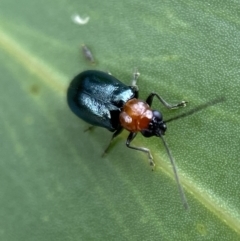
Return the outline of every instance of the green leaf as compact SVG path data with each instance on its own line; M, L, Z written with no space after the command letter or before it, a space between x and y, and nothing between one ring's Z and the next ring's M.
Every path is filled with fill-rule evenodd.
M1 0L0 5L0 70L1 74L0 103L1 146L0 157L0 182L1 188L0 211L0 240L8 241L47 240L231 240L240 240L240 211L239 172L240 168L239 87L240 78L239 71L240 35L239 2L233 1L97 1L21 1ZM86 69L99 69L110 72L125 83L130 83L134 66L138 68L141 74L138 84L141 98L145 99L152 90L158 93L171 104L183 100L189 101L188 107L180 110L168 111L155 100L153 108L162 110L165 120L219 97L225 97L226 101L207 108L191 116L169 123L165 138L177 164L181 181L189 203L190 211L184 210L166 151L158 138L143 138L140 134L134 141L134 145L147 147L152 150L157 169L152 172L145 154L125 148L126 132L116 139L108 155L101 159L101 154L111 138L111 133L101 128L83 132L88 125L72 114L66 103L66 89L73 76ZM80 52L81 43L89 46L97 60L97 66L92 66L86 62ZM74 13L90 18L86 25L75 25L71 19Z

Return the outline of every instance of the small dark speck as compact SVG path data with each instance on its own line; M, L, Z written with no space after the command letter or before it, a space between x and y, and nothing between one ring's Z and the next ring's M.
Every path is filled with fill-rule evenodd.
M198 225L197 223L197 229L200 234L204 236L208 233L207 232L205 225L199 223Z
M36 95L38 95L40 91L40 86L35 84L34 84L32 85L31 85L29 89L31 94Z

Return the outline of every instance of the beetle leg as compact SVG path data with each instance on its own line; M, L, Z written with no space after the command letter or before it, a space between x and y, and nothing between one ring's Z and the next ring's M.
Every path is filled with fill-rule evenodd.
M135 90L137 93L138 91L139 90L137 85L137 81L140 75L140 73L139 73L137 68L134 68L133 76L133 80L132 80L131 85Z
M154 167L155 165L154 160L153 162L153 158L151 154L150 150L144 147L138 147L132 146L130 145L134 138L136 137L137 133L131 132L130 133L127 139L126 144L127 147L135 150L141 151L147 153L149 160L150 165Z
M88 127L83 131L85 132L90 131L96 127L92 125Z
M119 127L114 133L112 136L112 137L108 145L104 151L102 155L102 158L108 151L109 147L110 147L113 140L113 139L121 133L123 129L122 127Z
M156 93L154 92L153 92L147 97L146 101L149 106L153 105L152 104L153 98L154 97L156 96L157 98L166 108L171 109L175 109L181 107L185 107L187 102L188 101L181 101L180 103L176 104L170 104L166 102L163 98Z

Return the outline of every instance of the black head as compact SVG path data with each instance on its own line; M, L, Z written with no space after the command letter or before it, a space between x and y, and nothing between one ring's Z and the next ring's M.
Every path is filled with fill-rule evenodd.
M162 114L158 111L154 110L152 111L153 115L152 119L149 124L148 129L141 131L142 135L146 137L157 136L159 137L165 134L165 132L167 129L167 127L164 121L163 120Z

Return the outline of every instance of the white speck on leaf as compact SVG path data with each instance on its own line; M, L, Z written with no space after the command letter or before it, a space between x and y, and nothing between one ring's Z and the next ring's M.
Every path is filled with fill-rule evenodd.
M76 14L73 14L71 18L74 23L79 25L83 25L87 24L90 18L88 17L81 18L80 15Z

